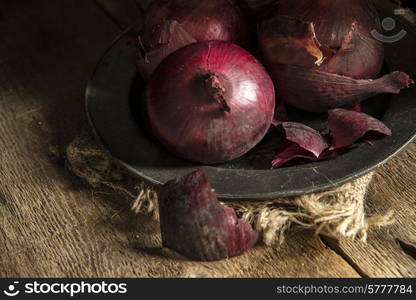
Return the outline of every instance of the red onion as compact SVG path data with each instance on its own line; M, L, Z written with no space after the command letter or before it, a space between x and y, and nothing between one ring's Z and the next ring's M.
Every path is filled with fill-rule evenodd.
M159 203L161 232L163 245L184 255L189 258L201 261L213 261L243 254L247 250L254 246L258 239L258 233L245 221L238 219L234 210L221 205L211 187L203 170L199 170L184 177L167 183L161 189L159 196Z
M192 161L211 164L224 162L238 157L244 154L254 147L266 134L271 124L275 105L275 100L273 83L264 68L253 56L243 49L231 43L219 41L212 41L192 44L177 51L166 58L156 70L149 83L146 102L151 126L156 137L173 153L181 157Z
M342 109L329 110L329 119L328 121L333 143L333 148L337 149L350 146L358 140L371 133L376 133L382 136L391 136L392 132L388 127L378 120L366 114ZM376 138L374 135L369 138Z
M249 36L246 22L238 6L231 0L155 0L145 13L143 29L140 35L140 46L144 56L139 63L139 70L146 80L148 79L155 68L167 55L183 47L196 41L221 40L235 43L245 47L249 42Z
M303 158L311 160L317 160L325 150L329 148L329 146L324 137L317 131L303 124L291 122L285 122L278 126L282 130L282 134L285 140L276 150L276 155L275 159L272 163L272 168L277 168L290 161L296 158Z
M278 12L285 15L278 15L263 22L259 34L259 42L262 53L283 100L292 105L305 110L317 112L322 112L332 108L356 106L363 100L380 93L396 93L413 82L407 74L395 72L381 79L373 81L363 80L376 77L381 70L384 54L382 44L371 37L370 30L379 29L379 20L376 10L368 0L294 0L290 1L280 0L278 6Z

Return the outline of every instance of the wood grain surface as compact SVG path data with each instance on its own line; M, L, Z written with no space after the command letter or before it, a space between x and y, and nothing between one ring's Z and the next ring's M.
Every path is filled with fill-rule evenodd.
M380 169L368 194L368 212L381 214L392 208L396 211L397 223L391 227L372 231L367 244L345 240L336 241L305 231L291 231L286 244L277 250L260 245L240 257L212 263L197 263L189 261L170 251L161 247L158 224L144 216L137 217L129 212L127 199L115 191L95 192L65 170L61 155L69 141L86 127L83 98L86 82L100 56L123 29L140 18L142 4L137 0L59 0L22 0L3 2L0 14L0 33L4 38L0 47L0 277L9 277L265 277L416 277L416 144L411 145L393 161Z

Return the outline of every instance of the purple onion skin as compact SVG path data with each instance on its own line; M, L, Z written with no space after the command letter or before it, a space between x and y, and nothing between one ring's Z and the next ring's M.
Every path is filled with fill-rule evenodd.
M382 32L378 13L373 3L367 0L280 0L278 6L277 10L279 14L289 16L305 22L310 22L314 24L316 35L319 42L326 47L333 50L334 54L337 58L337 62L331 62L331 58L327 58L326 62L322 66L322 71L339 74L357 79L365 79L374 78L378 76L381 70L384 57L384 50L381 43L373 38L371 34L372 29ZM347 42L346 39L352 35L353 42Z
M271 125L275 106L275 98L274 87L270 77L261 64L250 53L235 45L227 42L217 41L212 41L192 44L177 51L165 59L157 69L150 80L146 97L147 109L151 126L155 135L164 146L174 154L182 158L198 163L213 164L225 162L241 156L254 147L264 137Z
M398 94L404 88L409 86L413 82L407 74L400 72L393 72L378 79L374 80L358 80L347 77L298 66L277 64L273 64L269 66L270 74L275 82L280 95L285 102L303 110L314 112L325 112L333 108L353 107L365 100L376 95L384 93Z
M259 33L259 43L261 52L281 97L286 102L298 108L314 112L325 112L330 109L339 108L349 108L359 105L361 101L381 93L399 93L402 88L407 87L413 82L406 73L395 72L375 80L369 80L377 77L381 69L384 56L383 44L371 37L370 31L379 27L379 17L372 3L366 0L294 0L290 1L282 0L278 4L278 13L283 15L275 15L262 23Z
M233 0L155 0L150 6L145 14L142 40L146 49L154 49L158 44L158 37L153 34L165 20L175 20L194 38L198 41L218 40L227 41L238 44L242 46L249 44L249 35L246 21L238 5Z
M375 132L382 136L391 136L392 134L390 129L380 121L366 114L349 110L340 109L329 110L329 117L328 122L332 138L333 148L338 149L350 146L370 132Z
M272 163L272 169L276 169L281 167L287 163L300 158L312 161L316 161L317 157L310 152L304 149L295 143L287 142L279 146L276 150L276 156Z
M202 261L214 261L240 255L255 245L259 236L247 222L238 219L234 210L221 205L213 191L203 170L199 170L184 177L167 183L161 189L159 195L160 222L163 245L191 259Z

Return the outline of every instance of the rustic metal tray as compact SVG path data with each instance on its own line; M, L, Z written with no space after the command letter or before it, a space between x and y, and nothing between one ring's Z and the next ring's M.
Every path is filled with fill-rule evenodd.
M416 134L416 88L412 87L403 91L400 95L387 96L375 101L367 101L364 105L364 110L380 119L393 130L393 136L369 144L363 143L346 154L331 160L304 164L271 170L270 165L274 148L278 142L277 135L271 131L264 141L249 153L237 160L221 165L204 167L218 196L223 199L256 200L266 200L278 197L284 197L320 191L334 187L365 174L389 160L409 143ZM117 161L131 172L149 183L157 185L190 172L200 166L177 158L170 154L158 143L147 129L145 116L140 100L145 88L144 83L137 77L135 63L139 54L126 32L115 42L99 63L88 84L86 95L86 105L91 127L98 140L111 154ZM416 29L400 17L395 17L397 28L408 33L398 42L385 44L386 52L386 69L391 70L398 70L406 72L414 79L416 78ZM325 118L321 115L299 113L293 108L291 112L293 118L301 120L316 128L322 127Z

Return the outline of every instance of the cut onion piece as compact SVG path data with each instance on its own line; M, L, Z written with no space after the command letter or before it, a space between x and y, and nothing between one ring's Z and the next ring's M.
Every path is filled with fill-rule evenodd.
M249 223L238 219L234 210L220 204L203 170L198 170L179 179L168 182L161 189L159 194L160 220L163 245L191 259L202 261L213 261L240 255L255 245L259 236Z

